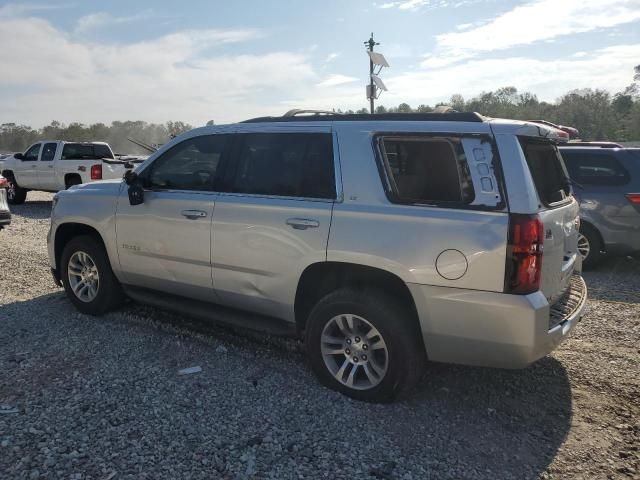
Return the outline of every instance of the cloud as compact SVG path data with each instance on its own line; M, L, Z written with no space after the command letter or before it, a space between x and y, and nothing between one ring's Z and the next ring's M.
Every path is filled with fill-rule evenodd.
M344 84L353 82L358 80L358 78L344 75L340 74L331 74L325 79L317 84L317 86L322 87L330 87Z
M39 11L69 8L70 5L66 5L62 4L58 5L38 4L23 3L19 4L13 3L8 3L8 4L0 6L0 18L5 17L12 17L21 16Z
M376 6L380 9L387 9L396 8L402 11L409 11L414 12L420 10L431 10L439 8L444 8L448 7L457 8L480 2L481 0L460 0L456 1L448 0L401 0L397 1L390 1Z
M257 55L251 54L227 55L219 46L246 41L262 34L251 30L193 30L177 32L130 44L83 43L40 18L11 17L0 20L0 38L9 38L19 30L21 41L12 43L12 48L0 49L0 65L11 65L0 77L0 122L24 122L38 127L55 119L65 122L107 122L118 119L139 119L151 121L182 120L201 125L213 117L217 124L281 110L278 98L298 96L319 81L306 53L279 51Z
M341 55L339 52L333 52L329 54L328 54L325 60L325 63L327 63L331 62L337 58Z
M76 24L75 31L76 34L83 34L90 33L96 30L119 25L131 23L151 18L153 18L153 13L148 10L143 12L128 16L117 17L105 12L96 12L79 18Z
M435 51L426 57L422 65L426 67L440 67L471 58L487 52L503 50L518 46L531 44L542 41L551 41L559 37L613 27L640 19L640 6L638 0L532 0L515 8L478 27L461 31L454 31L437 35Z

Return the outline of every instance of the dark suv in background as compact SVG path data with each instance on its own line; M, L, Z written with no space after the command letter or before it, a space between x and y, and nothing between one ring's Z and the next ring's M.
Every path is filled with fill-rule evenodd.
M580 203L581 227L578 248L583 257L583 264L587 267L594 266L602 259L603 253L619 255L629 255L640 251L640 148L611 148L607 145L588 146L583 143L579 145L569 145L559 148L570 176L574 184L574 192Z

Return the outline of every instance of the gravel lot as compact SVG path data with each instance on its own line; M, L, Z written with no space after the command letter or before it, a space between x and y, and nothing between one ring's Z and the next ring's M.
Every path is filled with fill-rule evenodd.
M523 371L507 371L432 364L414 396L389 406L358 403L320 386L305 365L300 344L293 341L232 332L135 304L100 319L78 314L49 277L45 242L52 195L32 192L26 205L15 207L13 225L0 233L0 478L101 479L255 478L406 479L640 478L640 259L610 260L599 269L586 275L591 292L589 313L559 350ZM180 376L179 369L201 366L203 372Z

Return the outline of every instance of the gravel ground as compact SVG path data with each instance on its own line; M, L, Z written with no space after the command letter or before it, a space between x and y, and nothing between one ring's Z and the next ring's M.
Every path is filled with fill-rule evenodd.
M31 192L27 204L15 207L13 225L0 233L0 478L99 479L255 478L406 479L640 478L640 343L640 260L614 259L586 276L592 293L588 314L569 339L555 352L523 371L508 371L432 364L416 392L405 401L386 406L358 403L320 386L306 367L299 342L232 332L135 304L99 319L78 314L50 279L45 246L51 195ZM179 369L200 365L201 373L179 376Z

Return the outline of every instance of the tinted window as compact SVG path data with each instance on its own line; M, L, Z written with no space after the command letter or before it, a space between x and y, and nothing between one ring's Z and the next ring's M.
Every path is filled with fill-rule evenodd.
M155 160L151 166L147 178L147 185L152 188L184 190L212 190L217 168L228 140L228 135L209 135L190 138L176 145Z
M52 161L54 158L56 150L57 144L55 143L45 143L43 149L42 155L41 157L41 161Z
M238 156L231 174L231 191L241 193L310 198L336 198L332 142L332 134L296 133L275 133L273 134L245 134L241 136L241 144Z
M94 145L94 153L98 158L102 158L113 159L113 155L110 149L107 145L101 144L98 144Z
M110 153L107 157L103 156L104 150L97 147L103 147L109 149L104 145L93 145L89 143L65 143L62 152L61 160L97 160L104 158L113 158Z
M381 138L379 143L388 180L393 198L400 202L424 204L443 204L465 205L473 202L475 194L466 159L460 139L439 137L395 137Z
M519 140L541 201L546 205L564 201L571 195L570 184L564 169L562 160L555 145L551 142L528 137L521 137Z
M29 148L25 154L24 155L24 160L27 161L34 161L38 159L39 151L40 153L41 144L36 144Z
M597 152L573 151L569 149L563 149L562 154L568 171L571 178L577 182L584 185L623 185L629 182L629 174L611 152Z

